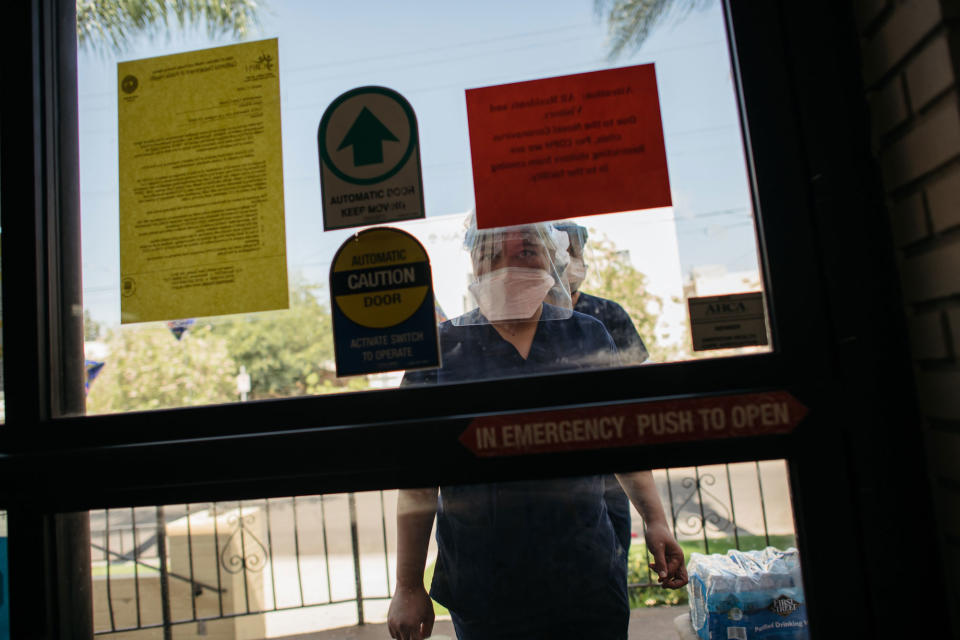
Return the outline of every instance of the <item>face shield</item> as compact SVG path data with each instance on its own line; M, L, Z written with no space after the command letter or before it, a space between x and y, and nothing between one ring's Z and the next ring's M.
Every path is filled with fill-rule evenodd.
M569 291L562 275L568 259L566 234L557 231L550 224L531 224L480 230L476 228L475 219L471 215L463 247L469 252L473 271L468 290L468 306L477 308L451 321L456 325L565 319L572 315L572 304Z
M563 221L554 224L554 229L563 234L567 239L569 261L563 273L564 279L571 293L578 291L586 276L586 265L584 261L584 251L588 235L586 228L571 221Z

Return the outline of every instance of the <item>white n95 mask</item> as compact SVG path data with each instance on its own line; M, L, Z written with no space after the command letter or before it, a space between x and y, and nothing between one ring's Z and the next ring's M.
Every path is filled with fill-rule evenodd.
M554 279L546 270L524 267L506 267L485 274L468 287L476 300L481 312L491 322L528 319L535 313L554 284Z
M568 283L571 293L577 291L584 280L586 275L586 267L582 258L571 258L564 272L564 276Z

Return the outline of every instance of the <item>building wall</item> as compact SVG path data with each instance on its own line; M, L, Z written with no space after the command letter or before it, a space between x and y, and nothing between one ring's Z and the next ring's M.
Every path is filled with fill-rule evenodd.
M960 55L960 3L955 0L854 0L853 5L861 40L862 69L870 115L874 150L880 170L897 251L921 411L924 417L929 466L953 618L954 637L960 637L960 463L960 87L957 80ZM917 562L918 579L922 573L922 551L902 551Z

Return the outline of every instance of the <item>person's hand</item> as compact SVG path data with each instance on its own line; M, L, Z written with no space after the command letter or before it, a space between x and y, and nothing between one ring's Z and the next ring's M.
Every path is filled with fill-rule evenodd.
M391 638L398 640L423 640L431 635L435 617L432 601L423 586L406 587L398 586L389 607L388 616L388 628Z
M662 587L672 589L680 588L687 584L688 578L686 571L683 551L665 523L648 525L645 537L648 550L653 555L654 561L649 566L658 576L658 581Z

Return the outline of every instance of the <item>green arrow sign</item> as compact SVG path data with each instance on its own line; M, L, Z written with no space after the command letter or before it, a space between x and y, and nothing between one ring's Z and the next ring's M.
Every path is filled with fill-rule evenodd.
M390 141L397 142L398 140L366 106L361 111L338 147L338 151L353 146L354 166L360 166L383 163L383 141Z
M415 115L408 102L398 92L382 87L371 86L354 89L339 96L325 111L318 129L318 148L322 167L341 179L353 184L362 185L379 184L400 172L417 149L418 139ZM385 142L399 143L384 147ZM419 176L419 161L416 170Z
M350 90L337 97L324 112L317 130L324 231L425 217L416 117L409 102L395 90L376 86L366 86Z

